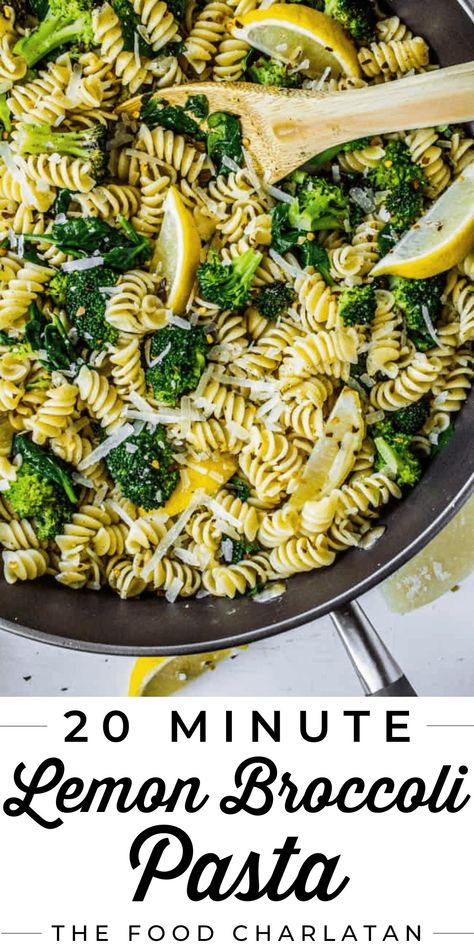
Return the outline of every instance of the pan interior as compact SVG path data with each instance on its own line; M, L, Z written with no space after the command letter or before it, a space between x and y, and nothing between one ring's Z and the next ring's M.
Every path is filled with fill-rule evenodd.
M106 588L98 593L87 590L76 591L61 586L53 580L8 585L2 580L0 584L0 611L3 626L11 631L49 643L73 648L121 654L175 654L226 647L277 633L323 615L336 605L355 597L377 583L413 555L445 524L468 496L473 483L474 441L471 436L474 420L474 398L472 393L457 421L455 435L440 455L433 461L421 482L402 502L386 512L379 522L388 525L384 535L370 550L353 550L344 554L331 568L298 575L288 581L286 595L264 604L245 598L230 600L207 598L169 603L151 596L131 601L122 601ZM426 38L443 66L471 60L474 47L474 3L470 0L431 0L428 18L426 0L395 0L388 6L415 31Z

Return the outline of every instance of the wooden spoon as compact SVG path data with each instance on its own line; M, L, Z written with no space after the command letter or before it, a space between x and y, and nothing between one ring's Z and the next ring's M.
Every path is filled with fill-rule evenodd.
M171 104L184 105L189 95L202 94L207 97L211 111L222 110L238 115L241 120L244 138L248 139L247 146L255 162L255 169L270 183L277 181L315 155L330 147L364 136L448 124L457 124L474 120L474 61L425 73L374 86L334 93L321 93L310 90L289 90L246 83L216 82L191 83L164 89L155 96ZM121 105L118 110L138 117L142 96L138 96Z

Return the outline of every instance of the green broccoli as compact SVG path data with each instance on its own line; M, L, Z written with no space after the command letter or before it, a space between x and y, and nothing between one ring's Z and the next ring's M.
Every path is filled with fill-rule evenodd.
M77 500L68 465L31 441L24 435L16 435L13 444L13 455L21 455L22 461L16 479L5 493L5 497L19 517L33 520L40 540L52 538L60 532L65 522L69 519L77 504Z
M95 125L76 131L70 131L64 132L52 129L48 124L38 124L20 123L18 127L18 135L16 141L16 146L19 154L53 154L66 155L80 158L90 163L93 176L98 183L106 177L108 165L108 154L106 149L107 133L106 127L101 125Z
M419 351L425 351L434 347L436 343L430 331L428 321L434 326L441 313L443 304L442 298L446 280L445 273L430 278L417 280L400 277L391 277L389 283L397 307L402 313L407 334Z
M40 540L52 539L62 531L63 525L70 519L75 508L64 494L60 494L51 482L41 477L28 463L24 462L19 469L16 479L8 490L3 495L19 517L33 520L34 527Z
M390 223L399 233L406 229L422 214L424 205L424 194L422 186L418 179L402 182L390 191L387 196L385 202L385 206L390 215Z
M346 28L357 41L363 44L369 44L374 41L375 37L376 15L375 9L370 0L325 0L325 13L340 22L342 26Z
M367 284L360 286L348 287L343 289L339 297L339 312L344 326L366 325L371 323L375 315L376 301L374 284Z
M60 272L49 282L48 291L55 301L64 306L68 318L81 340L91 349L102 349L109 343L114 343L118 334L116 329L106 321L105 314L107 298L102 289L109 286L115 286L118 278L117 272L104 266L85 270L77 270L66 273Z
M279 61L261 56L250 65L246 72L246 78L251 82L264 85L292 88L301 86L303 79L301 72L290 71L290 66Z
M413 435L420 431L428 418L430 413L430 406L429 399L422 398L417 401L412 403L406 407L390 413L390 421L397 432L408 435Z
M294 201L289 205L288 216L288 224L300 231L309 232L326 229L343 229L349 215L349 204L348 199L339 186L328 182L324 178L308 176L303 183L297 186Z
M290 226L289 219L289 204L281 202L276 204L272 209L271 214L271 248L282 254L297 246L301 235L298 229Z
M286 311L294 295L290 286L283 281L277 280L262 288L254 298L254 303L260 314L270 321L274 321Z
M413 487L419 480L421 476L421 464L410 448L412 436L395 431L391 424L382 422L374 426L371 431L377 452L375 467L377 471L388 467L394 480L402 487Z
M216 165L218 174L228 175L232 169L233 164L239 165L243 158L241 125L239 118L229 113L221 111L211 114L208 118L208 131L206 139L206 151L210 158Z
M92 9L98 5L98 0L49 0L44 18L36 28L22 37L16 44L14 48L14 53L24 58L30 68L57 48L66 45L79 45L87 49L96 44L92 24Z
M139 434L133 435L108 453L105 460L109 472L125 497L146 510L150 510L161 506L168 498L176 486L179 479L179 472L172 458L172 450L163 427L158 426L152 431L148 425Z
M404 183L418 181L420 185L424 185L425 179L422 169L417 164L413 162L409 148L402 141L394 140L384 144L384 156L374 167L369 170L368 179L378 190L390 191Z
M10 109L8 105L7 100L6 93L0 93L0 122L4 129L7 133L11 131L11 124Z
M70 218L61 223L55 223L47 234L36 235L28 234L22 235L26 242L51 243L61 251L77 258L97 256L104 265L123 272L143 263L152 254L152 245L148 239L139 235L128 221L120 214L117 219L120 228L113 227L98 217L79 218ZM106 285L106 281L102 281L102 285Z
M178 133L192 137L196 141L205 141L206 133L189 113L196 115L196 99L207 101L204 96L190 96L185 106L169 105L164 99L148 95L143 97L140 113L140 120L151 129L160 126ZM199 117L205 117L202 113Z
M138 45L138 54L145 57L153 58L154 54L152 46L144 39L139 28L142 24L140 17L135 11L131 0L110 0L110 3L120 22L121 31L122 35L123 49L128 52L135 52Z
M212 340L203 327L194 326L187 330L173 325L157 331L152 338L150 349L150 365L146 374L148 384L152 387L155 398L159 401L174 405L183 394L196 388L206 364L206 356Z
M251 493L250 485L244 480L237 475L235 475L226 483L226 489L234 494L240 500L244 502L248 499Z
M204 299L224 309L237 310L245 306L250 300L251 296L250 289L253 278L262 258L262 254L250 249L228 263L222 263L215 252L210 253L208 261L198 267L197 276L200 289Z
M221 546L221 552L224 559L227 563L234 565L239 563L243 560L259 552L261 546L255 541L250 541L244 538L237 540L223 535Z

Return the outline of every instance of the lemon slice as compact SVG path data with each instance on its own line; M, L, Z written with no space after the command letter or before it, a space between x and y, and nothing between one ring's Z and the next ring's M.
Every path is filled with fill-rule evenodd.
M183 311L190 296L200 258L201 243L198 231L191 214L185 206L177 187L171 186L164 203L164 216L162 226L156 244L153 265L159 264L167 283L168 291L166 306L178 315Z
M211 495L216 494L221 488L237 470L237 462L233 457L226 455L217 456L213 459L207 459L196 463L196 468L184 468L186 477L180 481L168 500L162 508L169 516L175 516L184 511L189 505L195 492L200 489Z
M233 649L225 649L220 651L200 654L166 658L143 658L137 660L131 674L128 693L130 697L169 697L182 689L206 672L214 670L217 664L228 657L233 653Z
M346 386L341 392L327 420L324 433L318 440L305 466L298 484L290 499L291 506L301 508L306 501L320 499L342 484L353 467L356 454L360 449L364 438L365 428L359 394Z
M337 77L342 74L362 76L356 49L339 23L325 14L299 4L276 3L266 9L256 10L236 19L232 29L233 35L266 54L285 63L297 65L307 62L307 67L301 70L305 75L316 78L329 67L332 77Z
M380 260L371 271L372 275L390 274L410 278L421 279L430 277L445 271L458 264L469 252L474 244L474 162L465 170L441 196L428 211L402 238L387 255Z

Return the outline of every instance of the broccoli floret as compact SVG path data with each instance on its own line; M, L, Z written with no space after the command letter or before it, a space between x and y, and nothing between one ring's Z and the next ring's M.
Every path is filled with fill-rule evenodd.
M22 518L32 519L39 539L44 540L51 539L60 533L65 522L69 520L75 508L65 495L59 491L53 484L40 476L28 463L24 462L19 469L16 479L4 496L18 516Z
M419 480L421 476L421 464L419 460L410 449L411 436L400 433L394 433L390 424L384 428L382 423L381 433L378 425L374 426L375 432L374 442L377 450L377 456L375 466L377 471L388 466L395 481L401 486L413 487Z
M344 228L344 222L348 220L349 214L349 203L347 197L338 185L327 182L324 178L308 176L304 181L296 187L295 200L289 205L288 216L288 224L300 231L309 232L326 229L339 229Z
M54 245L63 252L78 258L82 257L99 256L105 265L123 272L143 263L151 255L152 245L148 239L139 235L129 221L120 214L117 219L120 228L113 227L98 217L80 218L71 218L62 223L55 223L47 234L36 235L26 234L22 235L26 242L46 242ZM107 285L103 279L102 285Z
M21 155L28 154L52 154L67 155L80 158L90 163L93 177L98 181L102 180L107 173L108 161L108 154L106 150L107 130L103 125L96 125L77 131L64 132L52 129L48 124L36 124L20 123L16 143L18 151Z
M118 272L104 267L100 267L87 270L76 270L66 274L59 272L49 284L48 291L53 298L64 306L69 320L76 330L78 335L90 349L100 349L117 339L117 330L105 320L105 313L107 296L100 290L105 286L114 286L118 278Z
M240 500L244 502L249 498L251 491L250 485L244 480L235 474L226 484L226 489L232 492Z
M13 444L13 453L21 455L22 462L16 478L4 496L19 516L33 519L40 540L53 537L59 533L65 521L69 518L77 503L77 499L67 465L31 441L24 435L16 435Z
M206 134L195 119L188 112L192 112L196 116L196 100L203 100L207 105L207 99L203 96L190 96L185 106L169 105L164 99L149 95L143 97L140 113L140 120L152 129L159 126L181 134L188 135L196 141L202 141L206 140ZM202 113L197 117L205 117L206 112Z
M146 510L157 508L166 501L176 486L179 478L179 472L172 458L172 448L167 440L165 431L159 424L152 432L147 426L138 434L130 437L108 453L105 460L109 472L125 497Z
M393 293L397 307L402 313L407 334L420 352L433 348L436 344L428 329L426 316L434 326L442 310L442 297L446 279L444 273L430 278L417 280L400 277L394 277L389 280L390 288Z
M222 263L215 252L211 252L208 261L198 267L197 276L200 289L204 299L224 309L238 310L247 304L250 300L250 289L253 278L262 258L262 254L250 249L238 257L233 259L231 263Z
M246 76L249 81L259 84L273 86L292 88L301 86L303 79L301 72L290 72L290 66L279 61L261 56L248 68Z
M361 43L368 44L372 42L375 38L376 12L370 0L325 0L325 10L326 14L339 21L350 33L353 37Z
M325 11L324 10L325 4L324 0L304 0L304 6L308 6L321 12ZM290 2L295 3L303 3L303 0L290 0Z
M6 132L11 132L11 123L10 110L7 102L6 93L0 93L0 122Z
M430 410L429 400L426 397L419 400L409 405L390 414L390 419L396 431L408 435L413 435L420 431L429 416Z
M412 161L410 150L402 141L394 140L384 145L384 156L374 168L370 169L368 176L369 180L377 189L390 191L404 183L417 181L422 185L426 182L422 169Z
M374 318L376 305L375 288L374 284L367 284L362 286L357 286L344 288L339 297L339 312L344 326L365 325L370 324Z
M216 164L218 173L228 175L233 167L226 162L227 158L232 164L240 164L243 158L241 125L238 117L224 111L211 114L208 118L208 131L206 139L206 151L212 161Z
M147 381L151 386L155 397L158 401L175 405L181 395L196 388L206 364L206 358L212 339L202 327L193 327L189 330L174 326L170 326L157 331L152 338L150 349L150 367L146 374Z
M386 208L389 213L391 218L390 223L400 232L409 227L421 214L423 210L424 200L424 195L422 186L419 180L417 179L402 182L393 189L387 196L385 203Z
M228 563L234 565L251 556L259 552L261 546L255 541L249 541L243 538L239 540L224 536L222 540L221 550L224 560Z
M14 47L14 52L25 59L30 68L60 46L74 44L83 46L87 49L95 44L92 22L92 11L98 0L48 0L48 7L44 19L40 22L39 26L21 38Z
M258 292L254 299L254 303L260 314L270 321L274 321L287 310L288 306L292 300L294 295L291 287L283 281L277 280L272 283L265 286Z

